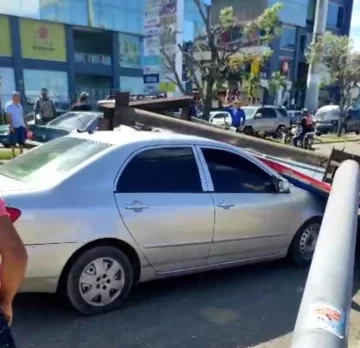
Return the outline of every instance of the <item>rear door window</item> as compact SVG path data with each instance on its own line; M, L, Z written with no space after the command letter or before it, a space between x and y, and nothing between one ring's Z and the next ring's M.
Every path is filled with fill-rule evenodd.
M197 163L193 151L192 147L173 147L171 148L158 148L146 150L140 153L130 160L123 171L117 184L117 192L128 193L197 193L202 192L202 186Z

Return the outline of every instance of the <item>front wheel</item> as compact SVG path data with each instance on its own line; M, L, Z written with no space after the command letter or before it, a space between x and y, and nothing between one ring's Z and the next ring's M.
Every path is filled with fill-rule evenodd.
M248 126L246 126L243 131L243 133L247 135L252 135L250 136L254 135L254 131L252 127Z
M98 246L84 252L75 260L71 266L66 278L66 296L73 308L82 314L87 315L96 315L112 311L119 308L128 295L133 285L134 275L133 267L125 254L117 248L106 246Z
M291 262L298 266L306 266L310 265L314 254L317 241L320 229L321 222L319 218L314 218L303 225L297 232L293 240L289 249L288 256Z

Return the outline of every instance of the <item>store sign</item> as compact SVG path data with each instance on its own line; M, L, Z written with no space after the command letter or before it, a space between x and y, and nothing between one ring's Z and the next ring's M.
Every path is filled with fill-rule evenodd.
M160 72L160 66L158 65L147 65L149 66L144 66L144 70L143 68L144 74L159 74Z
M119 34L119 48L120 66L122 67L137 68L141 68L141 41L139 37L125 34Z
M175 14L177 9L177 1L175 0L170 0L170 1L166 3L161 6L160 15L161 16L172 14Z
M0 16L0 57L8 57L12 56L11 38L10 31L9 20L7 16Z
M159 83L160 78L159 75L160 74L148 74L143 76L144 82L146 84L154 84Z
M152 37L148 37L144 39L144 55L147 56L155 55L159 53L160 47L160 37L158 36L154 36Z
M65 62L67 59L66 55L65 34L65 30L63 25L31 20L25 19L20 19L20 33L22 57L25 58L58 61Z
M150 66L159 65L161 60L160 56L154 55L152 56L145 56L144 59L144 66Z

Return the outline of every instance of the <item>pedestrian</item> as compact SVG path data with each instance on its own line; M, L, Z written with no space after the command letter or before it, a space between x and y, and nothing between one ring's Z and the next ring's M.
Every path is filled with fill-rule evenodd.
M26 249L11 220L8 213L7 213L4 201L0 198L0 252L1 260L0 277L1 281L0 292L0 347L16 348L15 342L10 329L13 317L13 300L24 277L27 264L27 254Z
M240 100L236 100L232 105L232 107L230 103L226 108L225 106L225 111L229 112L231 116L232 120L232 125L230 125L238 130L240 126L244 124L246 120L246 116L244 111L242 108L242 104Z
M15 156L15 148L18 143L20 150L20 154L22 154L27 135L27 129L28 127L24 117L23 106L22 108L19 92L13 92L12 96L12 100L6 104L5 109L6 120L9 125L9 140L12 151L13 159Z
M50 120L54 118L56 114L56 110L54 102L48 97L48 91L46 88L42 88L40 97L36 102L34 106L35 119L36 121L38 116L42 125L47 124Z
M80 95L78 100L77 103L73 104L71 108L71 111L92 111L92 108L88 101L89 94L86 92L82 92Z

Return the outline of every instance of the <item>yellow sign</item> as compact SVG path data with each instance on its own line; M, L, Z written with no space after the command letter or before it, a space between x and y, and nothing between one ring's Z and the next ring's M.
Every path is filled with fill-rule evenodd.
M10 33L9 20L7 16L0 16L0 56L3 57L8 57L12 56L11 38Z
M256 59L252 61L251 66L251 72L254 76L258 76L260 71L260 62Z
M176 85L174 83L170 82L160 82L159 87L159 92L162 93L166 93L175 92L176 90Z
M20 33L22 56L24 58L58 61L66 62L66 56L65 29L63 25L39 21L24 19L20 19Z

